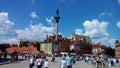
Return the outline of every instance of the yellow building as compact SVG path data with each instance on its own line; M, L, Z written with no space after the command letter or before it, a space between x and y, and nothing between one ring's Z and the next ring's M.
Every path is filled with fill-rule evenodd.
M44 54L52 54L53 50L53 43L41 43L40 47L40 51L44 52Z

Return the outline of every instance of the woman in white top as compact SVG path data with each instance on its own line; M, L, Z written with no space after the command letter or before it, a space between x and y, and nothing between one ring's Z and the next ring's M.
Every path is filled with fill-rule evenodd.
M62 58L61 63L61 68L67 68L67 64L66 66L67 62L65 59L66 58Z
M29 68L33 68L34 64L34 59L32 55L29 60Z
M48 68L49 65L48 60L47 58L44 64L44 67L47 68Z
M36 64L37 68L42 68L42 59L40 55L36 61Z

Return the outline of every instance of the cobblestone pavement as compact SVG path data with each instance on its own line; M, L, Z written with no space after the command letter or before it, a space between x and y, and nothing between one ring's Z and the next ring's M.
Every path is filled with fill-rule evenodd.
M0 68L29 68L29 60L25 60L23 61L15 62L7 64L1 65L0 64ZM92 68L96 68L92 66L94 65L91 64L88 64L83 61L77 61L74 65L73 63L73 68ZM60 58L56 58L56 62L50 62L51 58L48 57L49 61L49 68L60 68ZM108 68L120 68L120 67L114 66L110 66L112 67L105 67ZM36 68L36 66L32 67L35 68ZM101 66L100 68L102 68ZM44 68L44 67L43 66L43 68Z

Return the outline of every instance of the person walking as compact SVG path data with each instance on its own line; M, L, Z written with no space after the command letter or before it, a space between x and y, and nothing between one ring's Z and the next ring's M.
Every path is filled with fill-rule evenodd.
M65 57L62 57L61 62L61 66L60 64L61 67L59 68L67 68L67 60L66 62Z
M69 52L68 55L66 58L67 64L67 68L72 68L72 58Z
M42 68L42 59L40 55L37 60L36 58L36 64L37 68Z
M76 61L75 59L75 55L72 55L72 60L74 65Z
M49 67L49 63L47 58L46 61L44 63L44 67L47 68Z
M53 53L51 62L54 62L55 60L55 55Z
M34 59L32 55L29 60L29 68L33 68L34 64Z

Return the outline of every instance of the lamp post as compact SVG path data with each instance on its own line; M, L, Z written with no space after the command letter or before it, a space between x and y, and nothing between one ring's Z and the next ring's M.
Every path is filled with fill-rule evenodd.
M55 42L56 46L55 44L55 50L54 51L58 52L59 51L58 38L58 25L60 18L59 14L59 10L57 8L56 12L56 16L54 18L56 22L56 38Z

